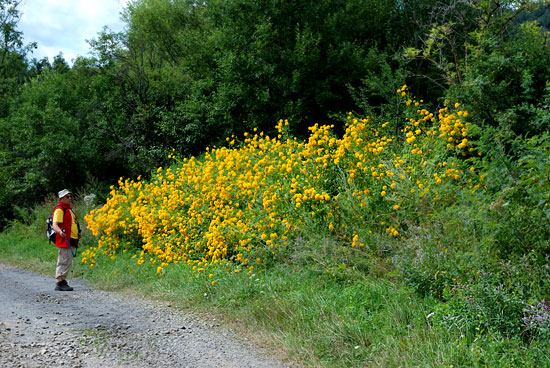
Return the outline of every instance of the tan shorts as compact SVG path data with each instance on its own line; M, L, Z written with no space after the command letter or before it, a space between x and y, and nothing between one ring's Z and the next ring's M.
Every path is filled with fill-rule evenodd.
M71 267L73 257L70 248L58 248L58 255L56 271L56 278L60 278L65 279L67 276Z

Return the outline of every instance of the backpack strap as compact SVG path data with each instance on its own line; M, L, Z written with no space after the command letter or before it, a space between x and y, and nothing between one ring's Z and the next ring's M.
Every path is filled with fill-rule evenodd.
M58 204L55 208L54 206L54 209L52 213L52 217L53 219L53 214L57 208L61 208L63 212L63 216L65 213L65 208L62 206Z

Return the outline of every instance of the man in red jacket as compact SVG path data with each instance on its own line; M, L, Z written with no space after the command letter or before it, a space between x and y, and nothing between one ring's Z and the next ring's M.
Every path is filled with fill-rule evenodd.
M71 208L72 194L69 190L63 189L58 193L59 203L56 207L53 213L53 230L57 233L55 244L58 249L58 256L56 270L56 278L57 282L55 290L62 291L71 291L74 289L68 285L66 279L72 264L72 260L73 256L72 251L76 251L78 247L78 242L82 235L79 230L76 214ZM70 249L68 244L70 244Z

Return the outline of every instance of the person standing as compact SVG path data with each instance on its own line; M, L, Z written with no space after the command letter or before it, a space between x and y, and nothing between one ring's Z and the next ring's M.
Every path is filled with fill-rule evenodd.
M72 199L72 194L68 189L64 189L58 192L59 202L53 213L53 223L52 227L56 234L55 244L58 249L58 256L56 268L56 285L55 290L62 291L71 291L74 289L68 283L66 279L72 265L73 252L77 250L79 240L82 236L78 224L77 217L71 207Z

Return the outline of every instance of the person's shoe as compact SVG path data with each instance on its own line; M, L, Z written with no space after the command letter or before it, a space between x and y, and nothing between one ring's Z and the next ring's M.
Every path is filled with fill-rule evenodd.
M63 281L57 282L55 289L57 291L73 291L73 288L69 286L66 280L61 280Z

